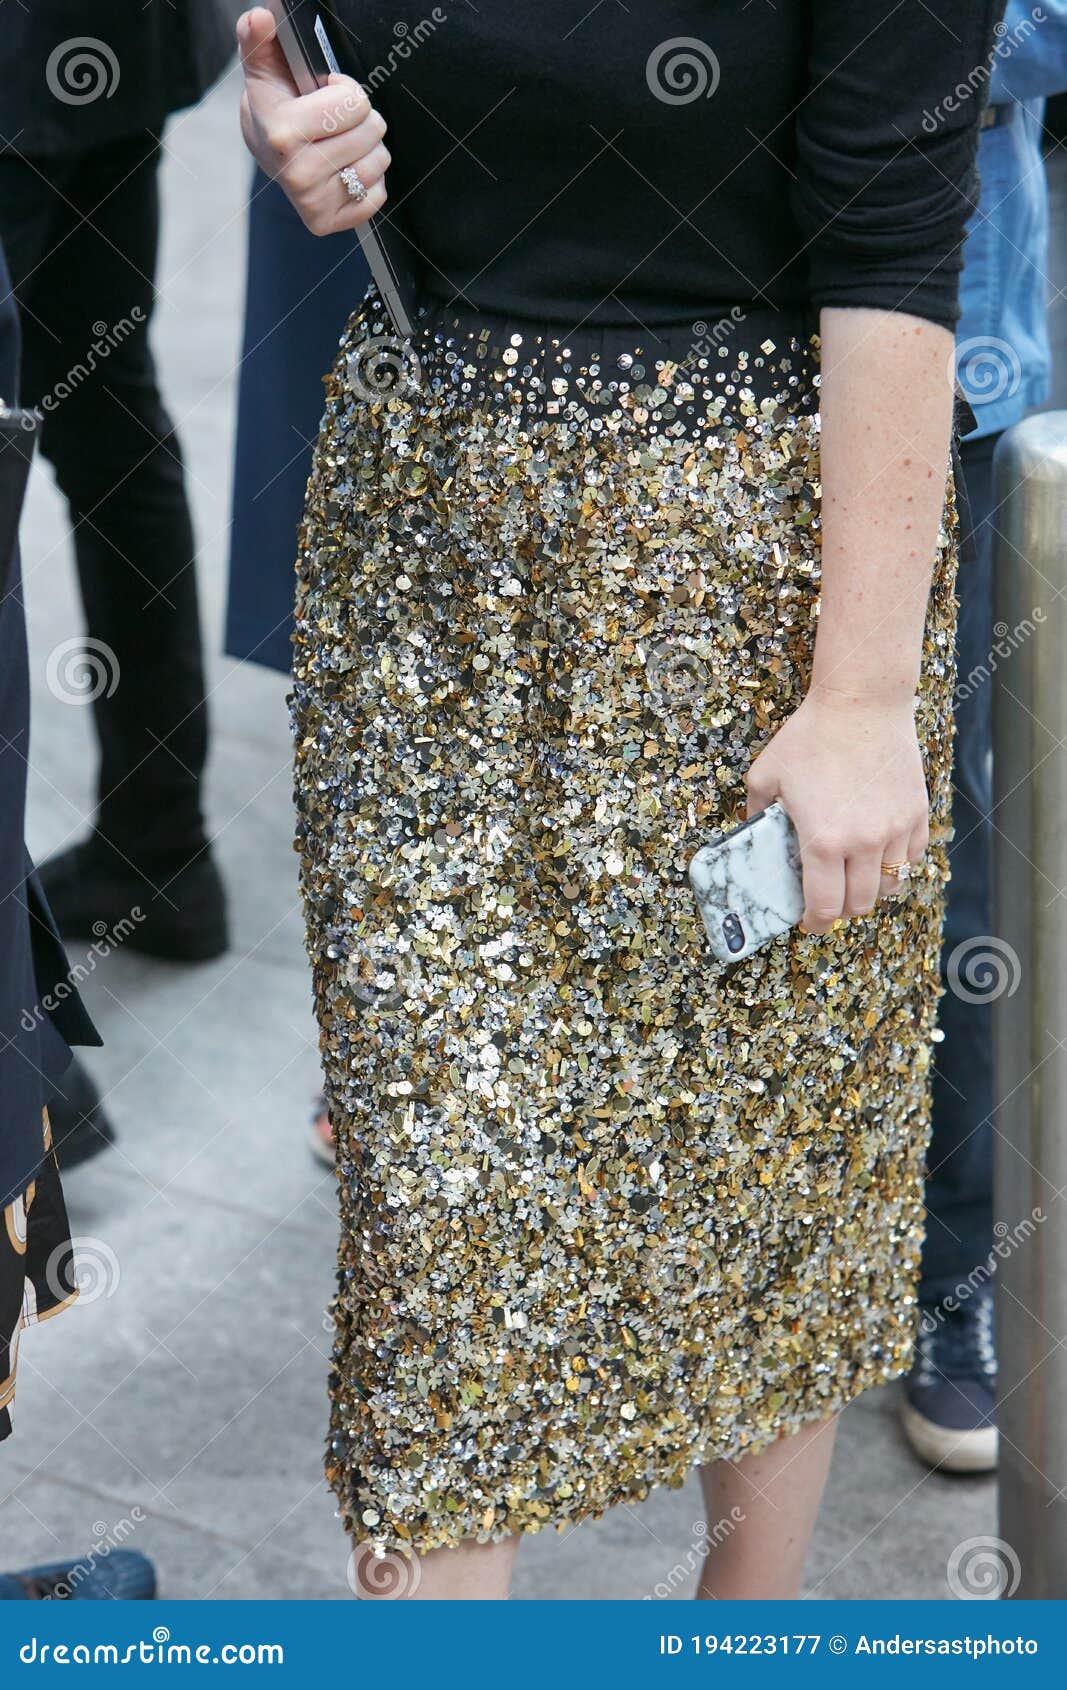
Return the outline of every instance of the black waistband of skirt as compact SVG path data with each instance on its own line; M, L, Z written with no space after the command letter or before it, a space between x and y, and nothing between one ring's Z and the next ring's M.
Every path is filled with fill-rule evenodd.
M753 352L768 338L792 337L808 340L817 328L817 313L803 305L785 308L750 302L709 304L663 321L650 320L635 309L613 322L596 322L587 317L571 320L519 310L483 311L461 301L443 302L424 295L419 305L416 326L418 332L485 333L496 338L519 334L570 348L580 355L599 351L604 357L639 346L646 357L682 361L703 349L733 346Z
M769 408L812 409L817 402L818 352L814 312L753 306L721 307L672 323L568 324L521 314L488 314L427 301L419 312L410 341L401 349L374 286L368 290L361 315L367 348L379 348L388 379L394 366L438 392L453 390L458 401L493 393L520 408L559 418L622 407L666 425L704 419L742 421Z

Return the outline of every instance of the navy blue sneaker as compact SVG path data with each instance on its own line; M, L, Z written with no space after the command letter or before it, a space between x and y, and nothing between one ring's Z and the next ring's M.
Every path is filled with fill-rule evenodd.
M105 1554L97 1549L83 1559L45 1565L0 1575L0 1600L75 1600L79 1599L150 1600L156 1596L156 1577L153 1565L144 1555L131 1550L115 1549Z
M993 1297L990 1289L975 1293L951 1312L943 1304L921 1305L921 1319L913 1367L906 1379L901 1413L904 1430L912 1449L924 1461L941 1471L965 1473L989 1472L997 1467L998 1437L995 1421L996 1362L993 1327Z

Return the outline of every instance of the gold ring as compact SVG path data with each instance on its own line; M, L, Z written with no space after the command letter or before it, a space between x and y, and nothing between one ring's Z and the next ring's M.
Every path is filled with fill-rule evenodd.
M911 870L911 862L906 861L898 863L881 863L881 875L904 881L909 878Z

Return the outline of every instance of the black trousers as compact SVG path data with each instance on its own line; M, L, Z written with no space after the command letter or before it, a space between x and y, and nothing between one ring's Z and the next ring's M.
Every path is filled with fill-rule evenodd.
M179 445L158 389L147 333L154 303L158 231L158 144L152 136L140 135L63 157L25 159L11 152L0 155L0 229L22 326L21 402L43 409L41 448L68 503L87 631L99 664L94 713L101 752L96 823L99 844L153 877L188 862L206 843L199 800L207 731L193 536Z
M992 935L992 680L987 677L993 641L992 555L995 519L992 461L998 435L971 442L963 440L960 452L969 517L961 537L957 650L958 671L952 805L953 831L941 970L948 978L938 1017L944 1040L935 1049L932 1137L928 1159L927 1232L922 1261L922 1298L935 1303L954 1293L978 1265L989 1261L993 1246L993 1139L992 1006L977 990L960 991L953 983L952 957L966 980L966 958L987 949L982 937Z

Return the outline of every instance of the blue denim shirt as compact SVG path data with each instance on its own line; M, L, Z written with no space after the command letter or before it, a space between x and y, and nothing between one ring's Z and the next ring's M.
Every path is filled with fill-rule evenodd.
M1047 189L1041 143L1045 96L1067 88L1067 0L1009 0L992 59L989 107L997 109L997 125L982 130L979 143L980 203L969 224L961 291L962 316L957 331L957 365L960 382L974 410L979 427L968 438L975 439L1006 428L1048 397L1051 359L1046 321L1048 228Z

